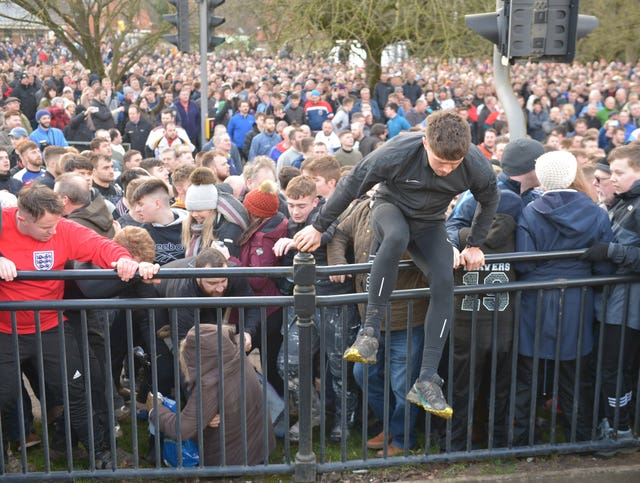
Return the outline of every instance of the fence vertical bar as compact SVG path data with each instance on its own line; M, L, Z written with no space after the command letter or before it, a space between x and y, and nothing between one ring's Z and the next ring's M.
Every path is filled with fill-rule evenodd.
M296 322L299 332L299 382L300 386L299 409L299 447L295 459L295 480L299 482L313 482L316 478L316 457L312 448L311 400L313 379L312 370L312 354L311 345L313 317L316 303L315 278L315 260L312 254L304 252L300 252L294 257L293 270L294 289L293 291Z

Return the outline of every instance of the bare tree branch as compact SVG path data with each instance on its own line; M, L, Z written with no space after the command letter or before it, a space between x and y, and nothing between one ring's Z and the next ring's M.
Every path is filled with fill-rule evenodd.
M168 25L149 33L138 34L135 41L128 35L137 31L134 20L147 2L140 0L13 0L15 4L23 9L34 18L33 22L51 30L56 38L68 49L71 55L90 71L102 77L106 75L103 59L106 47L110 46L112 51L112 63L108 76L115 82L119 81L123 73L128 70L145 55L153 51L162 36L168 29ZM0 11L0 16L16 21L21 20ZM125 26L124 32L117 29L118 20L122 20Z

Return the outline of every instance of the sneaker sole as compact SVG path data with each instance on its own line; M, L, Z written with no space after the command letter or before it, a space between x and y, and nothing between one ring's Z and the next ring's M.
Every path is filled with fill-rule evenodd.
M369 358L366 358L356 349L352 347L348 349L344 352L343 359L352 362L358 362L366 364L375 364L377 361L376 354Z
M403 456L405 451L401 448L399 448L392 450L389 446L386 457L388 458L393 457ZM380 458L384 457L384 450L382 449L376 452L376 456Z
M299 441L299 434L294 435L291 433L289 433L289 440L292 442L298 443ZM312 429L320 426L320 421L319 419L317 420L312 420Z
M41 444L41 439L36 439L38 440L31 440L26 442L25 447L27 449ZM22 447L19 441L16 444L16 451L21 451Z
M601 450L594 453L594 456L604 458L609 458L617 455L626 454L632 454L637 452L640 448L636 446L632 447L619 448L608 450Z
M336 443L340 443L341 442L343 438L342 435L339 436L331 434L330 435L328 439L332 442ZM347 434L344 439L348 439L349 435Z
M452 408L448 406L444 409L440 410L434 408L420 395L412 389L406 397L406 400L421 407L428 412L444 419L451 419L453 414Z
M384 445L385 444L381 441L379 442L372 442L374 443L367 442L367 448L373 450L379 450L383 449ZM392 438L389 438L388 443L389 444L391 444Z
M383 445L381 444L372 444L374 445L367 444L367 449L372 450L379 450L383 449Z
M32 442L28 443L25 445L25 449L28 449L37 446L41 444L41 441L37 441L39 442ZM16 447L16 451L21 451L22 447L21 445L17 445Z

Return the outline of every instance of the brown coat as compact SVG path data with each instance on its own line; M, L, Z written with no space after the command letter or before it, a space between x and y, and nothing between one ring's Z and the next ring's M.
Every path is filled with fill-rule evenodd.
M373 236L370 219L371 210L369 199L359 202L343 220L338 225L334 236L327 246L328 265L348 264L346 256L349 247L353 245L354 263L368 263ZM427 281L418 269L399 270L396 289L400 290L427 287ZM391 302L391 331L407 329L408 309L408 300ZM421 326L424 322L427 306L426 298L413 299L413 326ZM355 286L357 292L365 292L367 273L355 274ZM364 318L363 305L359 304L360 315ZM404 259L410 259L409 253L405 253ZM381 330L385 329L384 323Z
M202 407L204 450L204 463L208 466L223 464L220 451L220 428L211 428L206 424L222 411L218 401L219 381L219 352L218 329L216 325L204 324L200 326ZM226 465L243 465L241 422L242 415L240 365L240 357L246 357L236 343L231 329L223 328L220 346L222 354L220 358L223 362L225 441ZM263 435L265 430L262 418L263 406L261 386L253 366L245 359L244 366L246 386L246 408L247 464L255 465L267 460L268 454L263 454ZM181 411L181 439L197 439L197 387L194 382L196 375L196 335L195 327L190 329L180 347L180 362L187 383L191 390L191 396ZM159 404L159 425L161 431L175 438L176 414ZM266 427L268 433L269 453L275 448L275 438L271 422L267 415Z

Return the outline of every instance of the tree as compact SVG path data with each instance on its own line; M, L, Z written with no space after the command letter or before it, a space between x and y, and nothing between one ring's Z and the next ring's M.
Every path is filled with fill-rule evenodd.
M594 60L600 58L635 63L640 57L640 38L637 34L637 27L640 16L640 3L621 0L609 0L605 2L594 0L582 0L580 4L580 13L597 16L601 25L578 44L578 57L583 60Z
M262 28L267 38L276 38L280 45L286 42L324 42L333 45L337 41L356 42L367 52L366 65L367 77L373 85L379 77L383 50L388 46L404 41L412 55L420 57L427 56L445 58L460 56L489 55L492 46L485 42L479 42L466 26L464 20L464 14L495 10L495 1L481 0L375 0L271 0L254 4L254 10L263 24Z
M116 84L123 74L144 56L154 51L159 40L166 31L167 27L146 33L131 34L137 31L137 19L146 2L142 0L14 0L13 2L30 14L42 25L51 30L57 39L67 47L74 58L90 71L102 77L109 76ZM108 51L110 55L109 73L105 71L104 59ZM0 13L4 17L16 20L5 13Z

